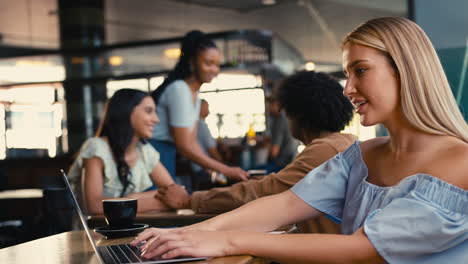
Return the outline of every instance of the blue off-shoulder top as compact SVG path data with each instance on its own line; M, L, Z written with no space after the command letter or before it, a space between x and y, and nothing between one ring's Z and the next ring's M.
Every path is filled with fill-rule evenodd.
M430 264L447 263L468 263L468 192L462 189L429 175L420 173L409 176L394 186L388 187L381 187L367 182L368 170L363 158L358 141L349 148L310 172L299 182L291 188L294 193L312 207L322 212L332 219L340 223L343 234L352 234L363 226L365 234L382 257L389 263L426 263Z

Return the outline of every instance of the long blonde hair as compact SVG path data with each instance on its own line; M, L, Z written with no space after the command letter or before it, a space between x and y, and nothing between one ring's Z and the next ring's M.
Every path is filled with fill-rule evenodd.
M401 103L404 115L413 126L425 132L442 135L451 135L468 143L468 127L458 107L438 57L429 39L423 30L415 23L407 19L398 17L383 17L370 20L361 25L347 35L343 41L343 47L351 43L371 47L379 50L388 57L398 73L400 84Z

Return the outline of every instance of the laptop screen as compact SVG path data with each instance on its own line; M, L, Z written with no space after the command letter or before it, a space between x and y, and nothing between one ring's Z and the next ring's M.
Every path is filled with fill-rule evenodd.
M93 248L101 263L105 263L104 262L97 250L95 243L88 226L87 223L85 216L83 214L75 195L74 194L70 185L67 177L65 172L61 169L61 173L67 190L72 198L73 203L77 213L78 213L81 222L86 233Z
M181 257L173 259L163 260L144 260L132 261L128 258L125 258L128 260L123 262L122 261L116 260L112 257L112 253L108 253L114 246L97 247L87 224L86 219L72 190L65 172L61 169L61 173L67 190L72 198L73 203L77 213L78 213L81 222L96 255L97 255L100 262L104 264L107 263L154 263L152 264L161 263L166 263L185 262L203 260L208 259L205 257ZM101 255L101 251L99 249L105 248L103 255ZM130 254L136 255L130 252ZM117 257L116 255L113 256Z

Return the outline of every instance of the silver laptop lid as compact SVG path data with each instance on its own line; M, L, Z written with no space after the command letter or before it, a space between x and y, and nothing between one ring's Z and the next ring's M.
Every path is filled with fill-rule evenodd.
M94 242L94 240L90 232L85 216L84 216L74 193L70 185L67 177L65 172L63 170L59 170L61 171L66 188L70 194L73 199L73 203L78 214L84 229L93 248L93 249L98 257L100 263L104 264L104 262L98 251Z
M87 223L86 219L83 214L81 209L67 178L66 174L63 170L59 170L61 171L66 188L70 193L77 212L94 251L99 259L100 263L105 264L105 262L95 244ZM151 260L143 261L142 263L154 264L163 263L187 262L191 261L206 260L206 257L183 257L179 258L163 260Z

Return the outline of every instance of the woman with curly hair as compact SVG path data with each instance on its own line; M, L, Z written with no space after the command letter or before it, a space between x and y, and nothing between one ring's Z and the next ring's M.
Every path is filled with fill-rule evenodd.
M190 197L183 188L177 187L167 189L158 193L158 197L168 205L176 209L189 208L198 213L222 213L232 210L258 198L276 194L286 191L303 178L310 171L340 152L345 151L357 139L353 135L340 133L353 117L353 108L351 103L343 94L343 88L338 81L326 74L310 71L301 71L290 76L283 80L276 91L275 97L279 104L280 108L284 110L291 134L305 145L304 150L294 158L294 160L283 169L278 172L263 176L259 179L252 179L238 183L229 187L193 192ZM318 233L340 233L339 226L324 216L316 219L311 219L298 225L299 232Z

